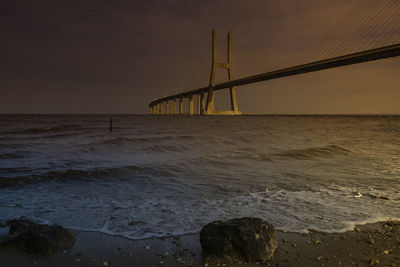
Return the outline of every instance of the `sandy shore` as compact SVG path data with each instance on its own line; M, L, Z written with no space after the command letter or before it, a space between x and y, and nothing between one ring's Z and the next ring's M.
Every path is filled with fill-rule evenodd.
M154 238L142 240L129 240L125 238L107 235L95 232L89 232L70 230L78 237L75 245L70 249L55 255L47 256L35 256L12 250L0 250L0 266L144 266L203 266L200 243L198 234L166 238ZM278 246L273 261L268 266L400 266L400 222L381 222L373 224L357 225L354 231L330 234L318 232L312 232L308 234L303 234L277 231ZM248 264L242 266L261 266L257 264Z

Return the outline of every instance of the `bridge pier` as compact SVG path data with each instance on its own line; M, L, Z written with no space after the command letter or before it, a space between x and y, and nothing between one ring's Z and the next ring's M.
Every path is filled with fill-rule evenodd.
M201 113L201 103L200 94L197 94L197 114L200 115Z
M170 113L169 108L169 101L168 100L164 103L166 103L166 110L165 114L169 114Z
M182 115L183 115L183 98L180 98L179 107L179 114Z
M205 114L210 115L214 114L215 113L214 108L214 93L213 88L210 87L210 88L207 95L206 108Z
M205 108L205 104L204 100L205 102L204 93L203 91L201 94L200 92L200 105L199 103L200 107L200 113L198 114L204 114Z
M175 116L176 112L176 100L175 97L172 101L172 114L174 114Z
M189 115L193 115L194 113L194 99L192 93L189 97Z

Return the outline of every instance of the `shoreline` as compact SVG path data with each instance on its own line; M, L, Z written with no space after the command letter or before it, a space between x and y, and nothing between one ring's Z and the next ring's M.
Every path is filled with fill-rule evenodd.
M5 266L138 266L204 266L199 238L199 234L193 234L169 237L157 237L135 240L130 239L120 236L109 235L104 233L79 230L70 230L77 238L76 242L72 248L54 255L44 256L31 255L15 250L0 250L0 262ZM400 266L400 221L382 221L380 222L356 225L354 230L341 233L329 233L313 231L309 233L298 233L276 230L278 246L273 259L269 266L347 266L351 265L366 266L380 265L385 266ZM234 266L261 266L255 263Z

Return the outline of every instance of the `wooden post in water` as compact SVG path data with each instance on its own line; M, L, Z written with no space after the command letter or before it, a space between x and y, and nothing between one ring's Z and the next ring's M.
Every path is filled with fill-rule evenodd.
M110 129L109 127L110 131L111 133L113 129L113 127L112 123L113 125L112 116L110 119Z

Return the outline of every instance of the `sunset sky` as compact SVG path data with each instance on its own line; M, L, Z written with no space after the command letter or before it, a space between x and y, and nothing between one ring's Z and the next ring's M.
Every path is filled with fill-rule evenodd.
M211 29L217 29L219 61L224 60L226 32L231 29L233 36L233 74L235 79L297 64L307 49L315 43L356 4L359 0L278 0L224 1L220 0L120 1L94 1L89 0L73 1L39 1L1 0L0 5L0 93L0 113L148 113L148 103L154 98L178 91L207 86L210 71ZM289 114L344 113L400 113L400 57L254 84L237 88L239 109L245 113ZM220 91L216 93L216 109L224 109L228 102L227 94ZM217 73L217 82L224 81L227 75L222 71Z

